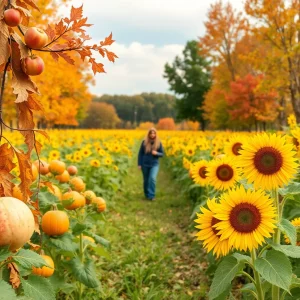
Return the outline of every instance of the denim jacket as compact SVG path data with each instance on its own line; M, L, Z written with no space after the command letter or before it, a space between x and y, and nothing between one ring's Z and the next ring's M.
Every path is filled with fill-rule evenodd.
M140 147L139 153L138 156L138 166L152 167L158 165L158 159L164 155L164 151L161 142L159 148L156 150L158 154L154 155L150 152L151 153L146 153L145 150L144 141L143 141Z

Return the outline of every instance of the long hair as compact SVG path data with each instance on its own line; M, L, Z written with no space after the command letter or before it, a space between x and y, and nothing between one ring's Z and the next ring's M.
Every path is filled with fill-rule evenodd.
M157 130L153 127L149 129L144 141L145 152L148 153L149 153L153 150L157 150L160 146L161 142L157 134ZM156 134L156 138L153 140L151 140L149 136L150 136L151 131L154 131Z

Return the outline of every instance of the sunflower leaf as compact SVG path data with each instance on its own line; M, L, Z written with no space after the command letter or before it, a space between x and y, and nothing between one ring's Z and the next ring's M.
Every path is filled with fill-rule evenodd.
M281 188L278 190L280 195L285 196L288 194L293 195L299 194L300 188L300 183L298 182L292 182L288 184L285 188Z
M279 245L274 243L270 243L270 245L273 249L281 252L290 257L295 258L300 258L300 248L299 246L287 245Z
M282 219L281 222L278 227L289 239L291 243L291 245L295 246L297 241L297 232L295 227L290 221L286 219Z
M238 261L236 257L231 256L227 256L229 257L225 257L219 265L216 271L212 284L210 288L209 297L209 299L215 299L229 288L231 284L231 282L234 278L238 272L239 272L244 269L245 263L242 261Z
M262 277L263 278L272 284L277 286L287 291L288 291L292 281L292 267L290 261L287 256L283 253L275 250L271 250L266 252L266 257L257 259L254 264L255 268Z

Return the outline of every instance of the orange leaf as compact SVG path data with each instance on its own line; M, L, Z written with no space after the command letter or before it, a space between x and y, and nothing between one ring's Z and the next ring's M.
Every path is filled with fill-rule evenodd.
M50 52L50 54L55 61L58 61L59 57L59 55L55 52Z
M6 63L8 59L10 54L9 49L9 45L8 41L9 33L8 28L3 19L1 20L0 21L0 65L1 65Z
M71 11L70 19L71 21L75 21L80 19L82 18L83 4L81 7L77 8L76 8L72 6Z
M59 52L58 55L64 59L67 63L74 65L75 61L66 53L62 52Z
M20 51L21 57L21 59L23 59L29 56L30 54L29 49L24 43L20 37L17 33L13 33L12 36L17 43L18 43Z
M45 31L48 36L49 40L52 41L55 37L56 34L54 29L48 24L48 26L46 30Z
M97 63L94 58L90 58L89 62L92 64L92 69L94 73L94 75L97 73L105 73L104 66L102 63Z
M64 24L62 20L60 20L60 22L55 25L55 34L58 36L62 35L65 31L66 30L66 26Z
M37 251L42 247L40 245L32 243L29 241L26 243L29 244L31 249L31 250L36 251Z
M119 58L118 57L115 53L111 52L106 49L105 50L106 54L108 59L110 60L108 61L115 62L115 58Z
M39 93L37 86L33 83L28 75L24 73L21 67L21 55L19 46L16 42L12 42L12 63L11 61L12 66L13 76L12 81L13 93L17 95L16 103L27 101L29 94L29 92L35 93Z
M8 263L7 267L10 271L10 276L9 280L12 285L13 288L16 289L19 287L21 283L20 278L19 271L17 265L14 263Z
M28 5L39 11L40 11L34 0L24 0L22 1L28 4Z
M107 46L112 44L115 40L112 40L112 33L107 37L105 38L104 42L100 42L100 45L103 46Z
M87 18L83 18L83 19L78 20L80 21L75 21L72 26L72 30L76 32L82 31L84 30L79 28L82 27L84 27L82 26L89 27L93 25L91 24L86 24Z

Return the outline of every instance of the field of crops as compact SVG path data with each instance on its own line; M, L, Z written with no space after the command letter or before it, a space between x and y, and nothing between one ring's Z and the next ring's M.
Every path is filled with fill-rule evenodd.
M30 199L24 198L18 179L13 179L14 186L12 196L30 205L34 214L33 228L25 227L16 231L13 245L1 248L1 274L15 288L16 294L3 280L0 285L13 300L18 294L38 300L46 287L48 294L42 299L100 299L141 299L250 299L277 299L278 294L282 299L297 299L300 290L298 277L300 272L297 262L300 257L298 234L300 219L298 160L298 141L300 129L291 121L288 132L268 133L195 132L165 131L159 132L165 152L157 184L158 191L156 204L143 200L141 177L137 167L137 152L145 131L107 130L49 131L50 141L43 137L36 140L44 147L38 158L34 153L32 159L32 172L34 180L30 188ZM23 149L22 138L6 131L6 137L14 144ZM10 172L21 179L17 166Z

